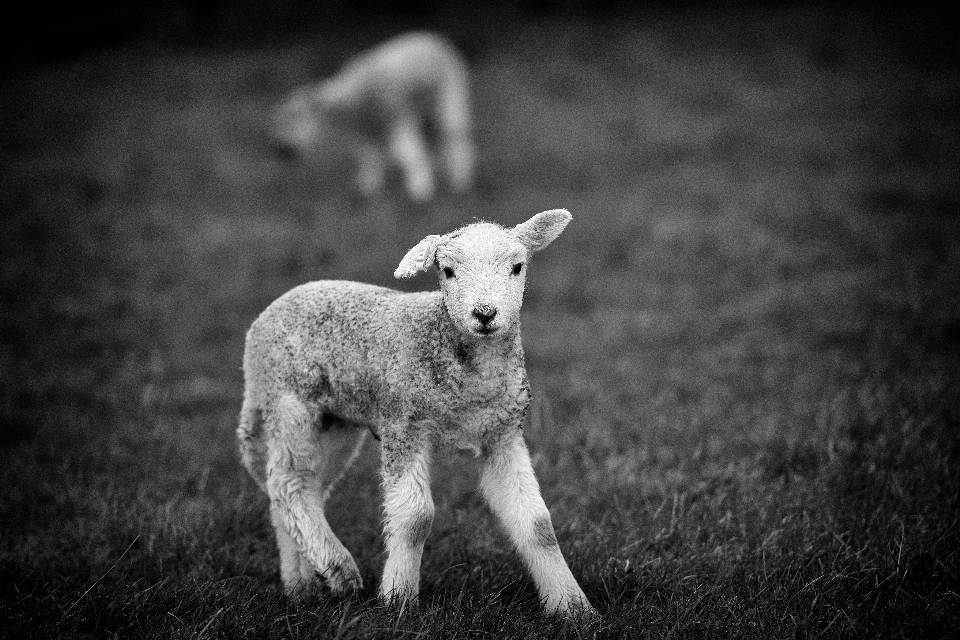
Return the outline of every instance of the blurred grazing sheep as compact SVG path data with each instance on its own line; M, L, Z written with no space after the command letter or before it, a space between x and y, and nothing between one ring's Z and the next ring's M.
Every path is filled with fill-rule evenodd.
M352 59L334 77L293 91L275 113L274 135L283 146L301 154L318 145L330 130L343 138L358 162L357 186L365 196L380 192L384 185L389 162L393 161L401 169L406 190L412 199L423 201L430 199L435 191L434 162L438 165L454 191L463 192L472 187L475 153L470 130L471 124L468 70L465 60L445 38L429 32L413 32L396 37Z
M546 211L511 229L481 221L445 235L428 235L407 253L393 275L405 279L436 264L441 291L408 293L350 281L318 281L296 287L272 303L249 328L244 358L245 394L238 432L244 465L268 495L280 552L281 578L289 595L300 595L318 573L335 594L361 588L361 577L353 558L332 531L323 513L331 488L358 453L368 430L380 435L387 557L380 589L380 598L406 600L418 595L421 557L435 511L430 488L431 458L458 449L470 451L482 461L481 491L529 568L547 610L563 612L593 611L560 552L549 512L541 496L521 430L530 395L520 334L520 310L528 260L560 234L571 218L567 210Z

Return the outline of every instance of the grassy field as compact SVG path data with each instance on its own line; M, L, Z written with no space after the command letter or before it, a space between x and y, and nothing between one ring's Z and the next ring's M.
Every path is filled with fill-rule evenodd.
M960 79L954 25L931 13L784 7L760 11L727 9L664 12L617 23L566 18L464 22L452 33L473 62L481 167L476 192L421 207L392 194L367 202L354 195L336 153L298 166L281 161L263 144L263 114L281 93L395 30L396 26L228 47L124 46L15 72L3 80L0 102L0 381L0 624L6 637L339 637L651 637L946 637L960 628ZM294 285L321 277L355 279L412 290L434 287L431 277L400 283L390 277L403 253L426 234L446 232L479 216L511 225L553 207L567 207L575 220L531 268L524 311L524 339L535 398L526 432L562 549L602 619L584 627L542 617L532 584L475 491L476 471L461 458L436 470L437 517L424 555L422 606L399 615L373 599L382 562L376 443L371 441L330 506L331 523L360 565L367 589L354 599L293 605L283 599L267 502L239 464L233 431L242 393L241 358L245 328L268 303Z

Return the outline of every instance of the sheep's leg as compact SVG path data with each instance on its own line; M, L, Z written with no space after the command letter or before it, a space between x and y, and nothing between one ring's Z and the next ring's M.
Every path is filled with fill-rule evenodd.
M469 88L458 83L451 83L444 87L438 95L437 114L437 125L440 142L439 152L452 189L457 192L463 192L471 189L475 162L475 151L470 130L470 107L468 99Z
M311 565L307 564L304 572L302 568L306 559L300 552L282 519L282 515L277 503L271 502L270 509L271 523L275 530L279 552L281 581L289 594L299 594L308 589L311 583L314 573Z
M391 155L401 167L407 191L412 198L419 201L428 200L433 194L435 188L429 154L418 120L412 115L401 117L391 126L388 135L388 147Z
M532 575L547 610L563 612L581 610L592 611L592 608L566 563L559 548L549 512L542 498L526 445L518 432L516 436L494 449L486 458L481 475L481 489L492 510L501 522Z
M470 132L462 132L444 134L441 151L451 188L459 194L467 191L473 186L473 174L475 162L475 153Z
M382 450L382 466L385 521L384 525L385 543L387 554L380 590L380 599L405 601L416 597L419 592L420 568L424 544L431 528L434 514L434 506L430 489L430 450L428 445L417 446L402 439L393 440L385 432Z
M268 417L267 430L271 436L267 461L266 486L271 502L271 518L276 530L281 559L281 575L287 594L298 595L308 586L315 571L323 576L334 593L344 593L362 588L362 581L355 561L330 528L324 513L324 505L332 486L355 457L365 436L365 431L350 427L338 420L323 420L315 424L306 406L293 396L283 396Z

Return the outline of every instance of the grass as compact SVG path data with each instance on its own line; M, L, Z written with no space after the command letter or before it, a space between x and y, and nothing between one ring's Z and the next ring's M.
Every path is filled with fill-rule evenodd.
M949 22L928 14L845 6L689 9L613 23L564 17L458 25L451 34L468 48L474 66L481 167L476 193L420 207L393 195L365 203L352 194L336 156L297 166L273 158L262 141L263 113L281 92L381 36L339 34L241 46L178 48L136 43L19 71L3 80L0 264L0 617L8 637L762 637L946 637L960 628L960 309L959 82ZM317 278L350 278L409 289L432 287L430 281L393 282L390 275L406 248L478 216L511 224L558 205L574 212L572 226L533 266L524 311L524 337L535 399L526 432L563 551L602 619L583 626L542 617L532 585L475 492L476 470L459 459L438 469L434 490L438 513L424 558L421 606L401 613L373 600L382 561L376 444L369 444L329 509L333 526L359 563L367 589L353 599L293 605L283 599L266 503L238 463L233 431L243 386L240 365L244 330L269 301L296 284Z

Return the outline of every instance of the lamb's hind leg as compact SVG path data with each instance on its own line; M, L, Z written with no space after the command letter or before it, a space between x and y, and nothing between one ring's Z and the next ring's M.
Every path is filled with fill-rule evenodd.
M388 145L389 153L402 169L407 192L415 201L426 201L432 197L435 189L433 171L428 150L423 135L420 119L412 114L406 114L398 117L388 131Z
M436 116L441 160L443 168L454 192L466 192L472 187L476 160L476 153L471 133L471 113L469 101L469 88L465 78L454 81L450 80L439 90Z
M338 419L327 417L315 420L306 406L291 394L280 399L267 419L267 430L270 436L266 485L271 503L271 520L276 530L281 559L281 576L288 594L297 595L308 587L315 573L322 575L333 593L345 593L361 588L362 581L355 561L330 528L324 513L324 505L332 487L358 453L366 432Z

